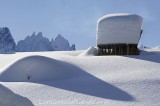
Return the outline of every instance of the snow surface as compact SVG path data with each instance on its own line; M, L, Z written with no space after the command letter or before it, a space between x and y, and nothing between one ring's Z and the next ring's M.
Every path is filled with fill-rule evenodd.
M39 52L19 53L8 55L0 54L0 73L1 71L0 79L4 81L0 83L7 87L19 95L26 97L35 105L41 106L64 105L90 105L107 106L105 105L114 106L136 106L160 106L160 76L159 78L160 70L160 49L149 49L142 51L140 55L136 56L90 56L91 54L94 55L94 50L89 49L84 51L52 52ZM24 80L27 82L15 82L15 77L13 79L12 74L14 75L10 69L14 69L14 65L20 72L20 67L22 72L17 74L19 78L23 77L24 73L25 73L24 69L31 70L28 68L36 68L33 73L29 74L34 78L41 77L45 69L48 70L48 67L52 68L51 65L57 68L56 63L59 67L64 65L68 68L61 67L61 73L57 74L57 71L53 68L52 73L58 75L59 79L54 79L48 80L44 79L35 81L33 80ZM38 73L38 68L29 65L25 68L17 64L23 64L23 62L30 63L34 65L38 64L38 66L43 65L44 68ZM69 77L62 78L61 75L64 71L65 73L64 77L67 73L70 74L70 70L75 71L76 74L69 75ZM83 53L87 52L90 51L89 55L79 56ZM37 62L28 61L27 59L30 59ZM7 72L6 78L2 77ZM12 82L5 82L8 80L12 80ZM17 73L17 70L12 70L16 73ZM43 61L44 59L44 63L40 63ZM48 73L44 74L48 76Z
M68 78L71 78L79 75L80 73L75 71L77 70L71 65L64 62L60 61L50 58L42 56L29 56L24 58L23 58L15 62L7 68L3 70L3 71L0 75L0 80L3 81L11 82L33 81L41 81L60 80Z
M100 44L108 44L119 43L134 44L138 44L140 37L142 21L143 20L142 17L139 16L134 14L120 13L122 14L118 13L120 14L112 14L106 15L100 18L97 23L97 45Z
M21 96L14 93L9 89L0 84L0 106L33 106L32 102L31 102L26 98Z

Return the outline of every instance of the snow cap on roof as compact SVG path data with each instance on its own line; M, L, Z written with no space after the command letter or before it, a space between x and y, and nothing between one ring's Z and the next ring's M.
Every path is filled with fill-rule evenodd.
M104 44L117 44L121 43L130 44L138 44L140 37L141 31L141 27L143 19L141 16L134 14L123 13L120 13L116 14L109 14L102 17L98 20L97 25L97 45Z

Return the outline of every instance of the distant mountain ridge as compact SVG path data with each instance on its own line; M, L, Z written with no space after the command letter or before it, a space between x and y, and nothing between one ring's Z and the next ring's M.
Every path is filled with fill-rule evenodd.
M45 51L66 51L75 50L75 44L70 45L67 39L66 39L62 36L59 34L56 38L51 40L51 41L47 38L43 36L42 32L40 32L36 35L35 31L31 36L28 36L23 40L18 41L17 46L10 32L9 28L5 27L4 28L0 28L0 53L5 53L22 52L28 52Z
M28 36L23 40L18 41L16 48L16 51L21 52L27 52L42 51L52 51L52 47L51 46L48 38L44 37L43 36L41 32L36 35L35 32L30 36Z
M51 45L54 50L57 51L65 50L66 51L71 50L75 50L75 44L72 44L70 47L69 41L68 43L68 39L67 41L63 36L62 37L60 33L55 39L56 40L52 39L51 41Z
M16 51L21 52L27 52L42 51L66 51L75 50L75 46L74 43L71 47L70 45L68 41L69 40L66 40L63 36L59 35L55 38L55 41L53 38L50 42L48 38L44 37L43 38L42 32L39 32L36 36L35 32L30 36L28 36L23 40L18 41L16 48Z

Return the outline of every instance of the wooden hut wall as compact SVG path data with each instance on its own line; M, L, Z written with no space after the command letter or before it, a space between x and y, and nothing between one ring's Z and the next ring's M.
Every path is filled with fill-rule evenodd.
M99 50L98 53L100 55L138 55L139 53L139 51L137 47L137 44L111 44L107 45L98 45Z

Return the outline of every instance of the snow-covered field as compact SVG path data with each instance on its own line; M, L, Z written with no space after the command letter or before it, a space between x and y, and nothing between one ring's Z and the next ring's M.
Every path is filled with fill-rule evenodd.
M93 56L97 50L93 48L90 48L85 51L71 51L65 52L61 51L55 52L31 52L11 54L0 54L0 105L5 102L2 100L14 100L13 98L1 99L5 97L2 91L6 91L10 89L8 93L9 96L13 94L13 91L18 96L16 101L20 101L26 97L25 104L32 105L31 102L35 105L41 106L64 105L96 105L101 106L105 105L109 106L119 106L124 105L128 106L132 105L145 106L160 106L160 49L158 48L148 49L144 51L138 56ZM21 105L22 102L17 102L17 105Z

